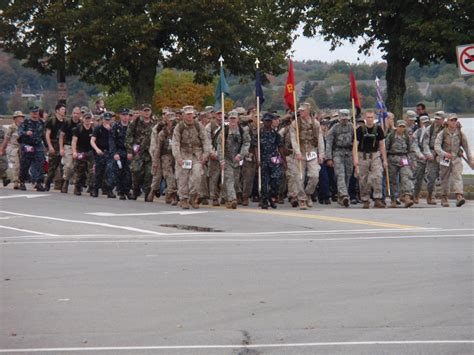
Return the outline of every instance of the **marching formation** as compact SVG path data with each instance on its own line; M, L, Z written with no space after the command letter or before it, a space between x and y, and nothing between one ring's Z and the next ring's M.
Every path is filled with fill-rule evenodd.
M210 106L198 113L192 105L177 109L165 108L160 116L153 115L151 105L144 105L138 110L121 109L118 115L104 110L93 112L87 107L74 107L70 118L66 117L66 107L59 103L50 119L37 107L31 107L28 119L21 111L14 112L14 122L6 129L0 151L4 186L13 181L14 189L25 190L29 181L37 191L49 191L56 181L62 193L68 193L70 185L74 186L73 194L80 195L86 190L93 197L98 197L100 190L110 198L135 200L142 196L147 203L164 194L166 203L188 209L210 204L235 209L239 205L248 206L250 202L258 203L262 209L275 208L287 198L292 206L304 210L312 207L314 202L329 204L334 200L346 208L359 202L366 208L385 208L387 196L391 207L403 204L408 207L419 203L422 184L426 182L428 204L436 206L435 185L439 178L442 207L449 207L448 195L451 187L456 196L456 207L464 204L462 173L462 158L474 167L474 158L456 115L437 111L432 121L421 103L415 111L407 111L405 117L397 120L389 113L383 125L376 121L374 111L367 110L353 122L350 109L315 114L309 103L301 103L294 114L289 113L282 117L272 111L259 116L256 109L237 108L225 113Z

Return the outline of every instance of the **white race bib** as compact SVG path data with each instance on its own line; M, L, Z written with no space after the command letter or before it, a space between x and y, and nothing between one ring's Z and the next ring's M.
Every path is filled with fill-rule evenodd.
M451 161L452 160L448 159L444 158L446 159L441 159L440 161L440 165L447 167L449 167L451 162Z
M317 159L318 156L316 152L314 151L310 151L312 152L307 152L306 155L306 159L307 161L311 161L315 159Z
M192 168L192 160L184 160L183 163L183 169L184 169L188 170Z

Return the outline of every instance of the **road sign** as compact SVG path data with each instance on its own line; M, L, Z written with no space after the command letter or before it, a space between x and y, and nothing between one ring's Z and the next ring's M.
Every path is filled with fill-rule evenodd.
M58 100L67 100L68 96L68 92L66 83L58 83L57 86L57 90Z
M458 66L460 75L474 75L474 44L470 44L468 45L456 46Z

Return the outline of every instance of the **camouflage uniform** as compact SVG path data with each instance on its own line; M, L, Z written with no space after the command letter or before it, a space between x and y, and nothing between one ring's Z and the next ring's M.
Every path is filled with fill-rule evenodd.
M94 183L94 157L93 150L89 143L88 146L83 148L77 145L76 146L76 151L78 154L78 158L75 159L74 164L74 176L75 188L74 192L76 195L80 195L83 187L87 185L87 186L92 187ZM84 126L81 124L74 129L73 136L77 137L81 134L81 131L89 131L89 141L90 143L90 137L92 137L93 130L92 125L89 130L86 130Z
M4 185L6 184L5 182L7 179L7 173L9 165L8 159L6 155L0 155L0 178L4 180ZM6 133L5 133L4 129L0 127L0 145L2 145L4 141Z
M129 163L127 156L127 152L125 143L128 125L124 125L119 121L112 126L109 136L109 149L112 158L110 162L111 166L110 173L107 177L107 185L109 190L112 191L115 186L117 186L117 193L120 195L128 195L131 188L131 175ZM118 154L120 158L120 164L113 158L115 154Z
M241 168L240 164L234 161L234 159L238 154L242 158L248 155L250 146L250 136L247 127L243 128L239 126L232 128L226 125L224 132L226 136L225 139L225 149L224 156L222 156L222 130L217 137L217 152L219 161L225 161L224 176L224 199L228 202L236 201L238 190L235 185L239 185Z
M169 128L165 126L158 135L158 139L154 153L153 158L154 160L159 161L159 169L161 170L163 178L166 180L166 185L167 185L165 193L167 198L166 202L171 203L171 200L174 199L177 191L177 187L175 173L175 161L172 152L172 147L171 143L173 135L173 131L174 127Z
M354 133L353 132L353 125L350 123L343 124L339 122L330 129L326 137L326 159L333 160L335 173L337 178L337 185L339 197L341 199L348 196L348 192L347 188L353 171L352 150Z
M301 162L301 173L299 169L300 162L295 159L296 171L297 175L296 182L298 189L297 197L299 201L307 201L308 205L311 206L311 197L318 183L320 166L319 165L318 159L324 159L324 141L319 122L315 119L311 117L307 119L298 119L299 131L300 138L299 140L300 144L298 145L296 133L296 122L293 122L290 129L290 135L294 156L301 154L303 158ZM317 157L308 161L306 156L312 152L316 152ZM305 174L307 177L307 181L306 186L304 186L305 178Z
M254 153L256 148L257 142L257 128L251 123L249 123L248 128L249 133L250 137L250 144L249 151L248 155L244 157L244 161L242 167L242 187L243 205L248 205L248 200L252 193L252 190L257 169L256 161Z
M213 200L214 206L219 199L219 186L221 170L220 164L218 159L214 160L209 160L208 163L209 190L209 197ZM217 134L219 133L220 127L213 119L206 127L206 131L209 143L213 143ZM213 153L217 154L215 147L211 147Z
M6 154L8 159L8 163L11 179L15 184L19 184L20 164L20 145L18 141L18 128L14 121L7 130L4 137L8 139L8 144L6 148Z
M428 137L429 147L430 153L433 159L428 161L426 166L427 174L427 186L428 196L432 197L435 190L435 183L439 176L440 168L439 161L437 161L437 154L435 150L435 141L437 136L443 129L443 125L441 124L432 123L428 130ZM436 202L433 203L436 204Z
M153 176L151 186L152 195L156 191L160 191L160 186L163 175L162 167L161 166L159 156L156 156L156 152L158 144L158 136L163 128L164 124L160 122L153 127L150 139L150 145L149 152L152 159L152 167L157 162L158 168L156 172L152 172Z
M43 174L44 156L45 150L43 140L44 123L39 119L36 121L26 118L18 130L18 135L21 142L20 145L21 149L20 164L20 180L23 184L29 177L31 172L31 183L41 183L43 179ZM32 131L31 137L26 134L28 131Z
M464 133L460 128L456 128L454 131L450 131L449 128L445 128L436 136L435 146L435 150L438 156L438 162L445 158L446 153L452 154L452 158L448 166L440 165L441 191L443 199L447 199L451 182L455 194L463 196L463 183L462 174L463 170L462 157L461 159L462 152L461 147L465 152L468 160L472 165L473 156L469 146L468 139Z
M388 159L388 170L390 181L390 187L392 194L392 201L395 201L395 194L397 190L397 180L399 187L399 196L405 196L405 199L410 198L413 194L413 190L414 188L412 178L413 178L410 159L409 158L409 153L416 151L415 142L409 137L407 133L404 133L400 136L396 131L388 135L385 141Z
M290 125L289 125L280 129L279 133L282 139L284 151L286 156L287 165L287 169L285 174L287 191L288 198L290 202L294 202L296 208L298 190L297 177L299 173L298 166L293 154L293 149L291 144Z
M133 193L135 198L141 194L141 188L145 194L145 201L151 189L152 178L152 163L149 151L152 129L154 125L154 121L151 119L147 124L142 116L130 123L127 131L125 144L128 154L133 154L134 156L131 163L132 183Z
M427 165L426 157L431 155L429 147L429 137L428 132L429 128L422 127L414 132L413 138L415 150L416 160L416 167L414 173L414 195L417 200L422 187Z
M196 122L189 125L182 121L180 121L173 131L172 148L172 152L176 162L176 173L178 188L178 193L180 200L187 200L198 197L201 184L201 178L203 171L201 160L207 159L210 153L210 144L205 129L200 123ZM192 160L192 165L191 169L185 169L177 163L181 160Z

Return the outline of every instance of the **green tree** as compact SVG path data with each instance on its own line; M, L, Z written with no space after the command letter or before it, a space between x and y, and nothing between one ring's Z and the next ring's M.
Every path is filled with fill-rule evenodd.
M450 86L445 89L442 101L443 103L444 110L450 112L464 112L467 108L467 100L461 88L454 86Z
M318 86L315 86L311 93L311 96L316 103L317 103L318 107L322 109L329 108L331 104L331 101L327 92L325 88L321 86L317 85Z
M304 83L304 85L301 94L301 99L303 100L309 97L310 97L311 92L313 88L313 86L307 79Z
M420 91L419 90L417 85L413 78L407 81L407 85L405 96L405 106L409 107L413 107L423 99L423 97Z
M109 110L117 113L122 108L133 108L133 99L128 89L124 88L123 90L117 91L113 94L103 97L106 108Z
M378 48L384 52L384 58L387 62L386 78L387 82L387 94L386 103L389 110L393 111L396 117L401 117L403 106L403 98L406 88L405 81L406 67L415 59L422 65L443 59L449 62L455 62L455 45L467 43L474 38L474 2L470 0L464 0L412 1L408 0L392 1L356 1L336 0L334 1L303 1L299 3L306 7L304 32L305 36L313 36L319 33L323 35L325 39L331 41L333 48L341 44L343 40L348 40L353 43L359 38L363 38L363 42L358 51L368 53L371 47L378 43Z
M7 103L5 99L1 94L0 97L0 114L3 115L7 114L9 110L8 109Z

